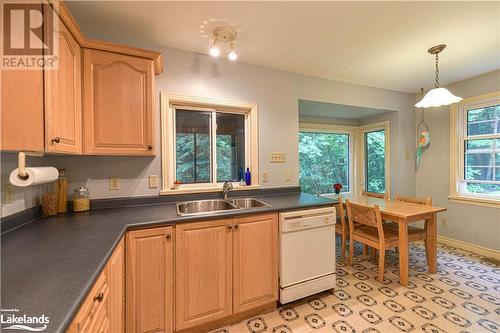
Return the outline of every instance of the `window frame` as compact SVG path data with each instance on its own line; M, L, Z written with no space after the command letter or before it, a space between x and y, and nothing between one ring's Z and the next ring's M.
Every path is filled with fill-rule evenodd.
M471 181L465 179L465 144L467 140L482 139L500 139L500 134L486 134L469 136L467 129L467 111L485 107L500 104L500 91L487 94L473 97L465 99L459 103L453 104L450 108L450 189L448 197L450 201L455 202L500 208L500 196L496 196L478 193L471 193L466 191L467 183L483 183L498 184L498 181Z
M217 182L216 130L216 113L219 112L245 115L245 167L249 167L252 173L252 186L240 186L238 182L233 182L234 190L259 188L258 137L258 103L181 95L161 92L160 97L161 117L162 187L160 191L160 195L188 193L213 192L222 190L222 182ZM176 124L175 113L176 109L197 112L212 112L211 117L211 157L211 183L196 183L175 185L176 175Z
M356 173L354 167L356 163L355 154L355 147L356 135L357 127L351 126L345 126L325 124L307 123L299 123L299 132L318 133L343 134L347 134L349 142L349 166L348 170L349 188L349 192L340 192L343 194L354 194L355 189L356 185ZM321 194L319 196L331 196L334 192L332 187L332 192ZM299 162L299 170L300 168L300 160Z
M384 130L385 144L385 193L390 194L391 189L390 168L391 161L390 146L390 124L388 120L360 126L358 129L359 142L358 147L358 164L357 169L359 182L355 193L362 193L362 190L366 188L366 148L365 141L366 133Z

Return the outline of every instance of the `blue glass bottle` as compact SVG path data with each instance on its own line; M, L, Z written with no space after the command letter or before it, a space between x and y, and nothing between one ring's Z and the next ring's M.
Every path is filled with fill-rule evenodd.
M251 185L251 174L249 168L247 168L245 174L245 182L247 186L250 185Z

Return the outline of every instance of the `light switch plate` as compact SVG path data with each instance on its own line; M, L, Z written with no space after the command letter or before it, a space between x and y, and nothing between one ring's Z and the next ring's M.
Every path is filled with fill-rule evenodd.
M262 176L261 181L264 182L268 182L269 178L268 180L269 176L268 178L269 175L267 170L263 170L265 171L262 171Z
M285 152L270 152L269 155L269 162L274 163L285 163L286 159L286 155Z
M149 188L157 188L158 186L158 176L156 175L150 175L149 178Z
M284 173L284 178L286 182L290 182L291 180L291 171L289 170L285 170Z
M13 187L12 185L7 183L6 185L5 183L5 194L4 192L5 198L5 203L10 203L14 201L14 196Z
M404 159L409 159L409 154L408 150L404 150L403 155Z
M109 189L112 190L120 190L120 178L116 176L109 178Z

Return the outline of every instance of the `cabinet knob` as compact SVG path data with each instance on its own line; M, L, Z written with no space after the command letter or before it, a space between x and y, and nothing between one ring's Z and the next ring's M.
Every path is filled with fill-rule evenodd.
M153 148L153 146L152 145L148 145L147 149L148 147L148 150L152 150Z
M58 143L56 144L60 143L60 138L58 137L56 137L52 139L51 142L54 143Z
M166 234L165 236L167 240L170 240L171 238L171 234Z
M103 300L104 295L103 294L101 291L97 296L94 297L94 301L102 302Z
M233 227L237 230L239 229L239 224L237 224Z
M233 226L232 225L228 225L227 228L228 230L232 230L233 228Z

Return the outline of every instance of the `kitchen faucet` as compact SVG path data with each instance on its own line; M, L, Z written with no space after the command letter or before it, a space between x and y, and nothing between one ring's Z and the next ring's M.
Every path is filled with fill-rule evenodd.
M222 188L223 199L226 200L227 200L228 192L232 190L233 190L233 184L231 182L227 181L225 181Z

